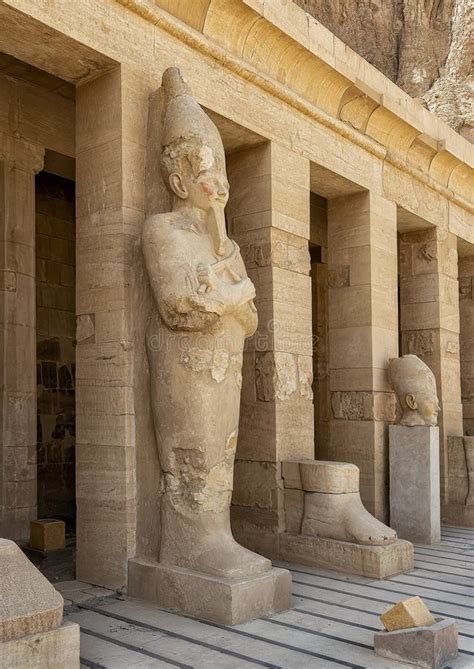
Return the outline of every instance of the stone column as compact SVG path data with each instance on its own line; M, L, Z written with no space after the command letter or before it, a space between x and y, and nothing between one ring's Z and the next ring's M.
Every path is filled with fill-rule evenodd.
M136 466L135 435L132 280L134 268L134 249L140 237L144 216L144 166L148 91L138 74L123 66L77 88L77 175L76 308L77 316L76 387L77 577L88 582L118 589L126 584L128 559L135 555L136 525Z
M401 354L412 353L418 355L434 371L441 408L439 417L440 437L440 474L442 499L444 499L447 485L447 435L462 435L462 420L459 344L459 333L460 327L459 312L457 239L453 234L435 227L428 229L401 234L399 255Z
M1 364L0 412L0 537L23 541L29 537L29 521L37 517L36 454L37 431L36 424L36 332L35 328L36 308L35 269L35 173L42 169L44 149L1 134L0 139L0 345Z
M460 358L461 388L464 434L474 436L474 255L459 257L460 336Z
M314 435L312 393L312 339L310 262L308 249L309 229L309 161L274 143L268 143L230 155L227 161L231 197L227 209L230 235L239 243L249 276L255 284L259 324L257 332L245 347L240 426L234 481L233 526L237 538L246 545L270 556L277 554L278 533L284 529L283 494L280 463L287 459L314 458Z
M397 225L395 204L371 192L365 192L333 199L328 201L328 272L329 294L329 361L332 414L330 428L330 459L355 464L360 468L360 490L362 499L369 512L384 521L388 511L388 445L387 424L395 418L395 398L388 382L387 370L388 358L398 356L397 259Z

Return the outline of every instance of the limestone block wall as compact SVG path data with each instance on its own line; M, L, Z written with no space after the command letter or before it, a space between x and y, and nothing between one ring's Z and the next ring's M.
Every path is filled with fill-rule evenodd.
M459 299L460 321L460 353L461 375L461 397L462 401L464 434L474 437L474 255L459 257Z
M395 419L395 398L387 377L387 359L398 356L397 261L396 247L397 229L395 204L373 193L361 192L352 195L333 198L328 203L329 350L331 409L329 459L356 464L360 469L360 489L362 500L369 511L381 520L388 519L388 424Z
M73 525L75 518L75 278L75 188L73 182L42 171L36 178L35 186L36 208L36 279L37 405L38 518L50 517L59 518Z
M0 351L4 364L0 365L1 386L0 393L1 416L0 423L0 536L21 541L28 540L30 520L37 517L37 432L36 313L35 287L36 281L35 246L35 174L43 168L45 149L70 157L74 156L74 133L75 121L74 86L16 59L10 55L0 54L0 276Z
M309 162L275 143L264 143L259 146L229 155L227 163L230 191L228 208L229 233L239 244L248 273L255 285L259 325L256 333L247 343L244 353L241 411L235 470L232 515L234 532L241 542L270 556L278 554L278 533L284 530L283 487L281 476L281 461L294 458L312 458L314 451L312 387L312 340L310 263L308 246L309 232Z
M459 310L457 241L454 235L442 229L434 227L400 234L399 254L401 354L414 353L425 361L435 374L439 399L441 404L441 413L439 417L440 433L440 461L442 498L445 498L447 483L447 436L462 434L462 413L460 379Z

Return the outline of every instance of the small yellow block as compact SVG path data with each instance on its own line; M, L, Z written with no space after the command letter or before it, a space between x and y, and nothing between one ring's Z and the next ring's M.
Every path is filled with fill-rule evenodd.
M65 548L65 522L52 519L42 519L30 521L30 546L35 549L43 551L51 551Z
M398 603L379 617L385 628L389 632L402 629L425 626L430 626L436 622L434 618L420 597L414 596L402 601Z

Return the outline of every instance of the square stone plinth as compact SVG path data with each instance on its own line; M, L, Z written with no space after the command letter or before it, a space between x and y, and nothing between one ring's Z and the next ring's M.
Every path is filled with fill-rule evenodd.
M440 522L440 484L439 461L439 427L417 426L389 425L390 494L390 525L397 533L399 537L416 543L434 544L440 542L441 533Z
M80 669L80 629L78 623L64 622L59 628L49 631L29 635L13 640L0 643L0 668L5 669Z
M280 558L285 561L377 579L383 579L414 569L413 547L410 542L398 540L388 546L370 546L317 537L284 533L280 540Z
M53 519L41 519L30 522L30 546L34 549L47 552L48 551L60 550L65 548L65 522Z
M136 558L129 561L129 571L128 592L130 596L154 602L164 608L176 609L181 613L205 620L231 625L241 623L287 609L291 607L291 575L287 570L275 568L258 576L240 580L229 580L178 567L167 565Z
M374 635L374 647L375 653L399 662L409 663L427 669L440 669L457 656L458 650L458 632L456 623L451 620L438 618L436 623L427 627L420 627L390 632L379 632Z

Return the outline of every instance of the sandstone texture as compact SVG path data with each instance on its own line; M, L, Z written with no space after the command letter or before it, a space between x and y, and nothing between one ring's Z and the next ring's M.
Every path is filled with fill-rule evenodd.
M27 558L15 543L4 539L0 539L0 593L1 597L0 616L0 647L3 642L18 639L27 635L49 631L59 627L62 621L63 613L63 598Z
M399 662L412 664L425 669L441 669L458 655L458 632L456 623L451 620L437 618L434 624L408 629L404 629L391 632L379 632L374 635L374 647L375 653Z
M391 425L389 429L390 493L390 511L391 525L401 538L417 543L432 544L439 543L441 538L439 453L439 427L420 425L410 427L403 425Z
M43 551L51 551L65 548L65 522L53 519L41 519L43 520L31 521L30 530L30 546L35 549Z
M472 107L472 58L470 30L472 19L472 4L467 0L375 0L338 0L332 3L321 0L293 0L301 7L333 32L339 38L381 71L410 95L422 99L424 105L437 114L453 128L471 140L474 122Z
M415 596L399 602L388 611L380 616L380 618L386 630L390 632L397 630L415 627L434 625L435 620L426 606L419 596Z

